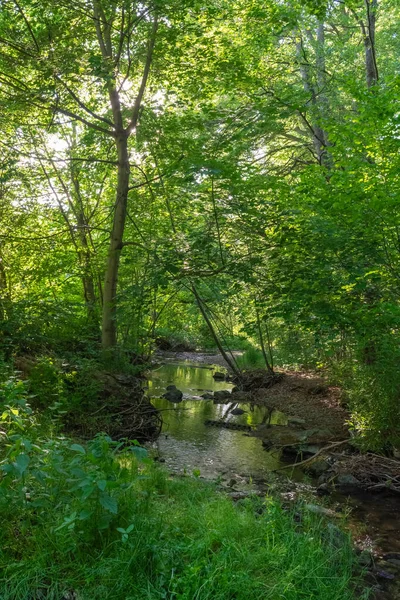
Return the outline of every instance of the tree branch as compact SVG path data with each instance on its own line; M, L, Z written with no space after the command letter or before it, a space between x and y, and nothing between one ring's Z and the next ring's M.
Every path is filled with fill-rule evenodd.
M59 81L78 105L89 114L94 118L114 128L114 123L110 120L97 114L88 107L80 99L59 76L55 74L55 78Z
M37 41L31 26L29 22L22 9L17 1L18 0L14 0L14 3L17 7L28 29L30 35L35 45L38 52L40 52L40 48Z
M109 136L114 136L114 132L113 132L91 122L73 112L55 105L51 105L51 108L54 112L58 112L81 122L89 127L93 129Z
M143 97L146 87L148 78L150 71L153 55L155 45L156 35L158 27L158 18L155 14L151 35L149 40L149 44L148 49L144 70L138 94L135 101L133 108L131 120L126 130L129 135L136 127L139 117L140 110Z

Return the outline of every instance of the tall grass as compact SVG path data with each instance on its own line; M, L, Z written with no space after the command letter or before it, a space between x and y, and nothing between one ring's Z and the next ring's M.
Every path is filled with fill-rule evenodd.
M258 348L250 347L240 356L237 357L237 363L240 368L245 370L262 368L266 367L265 361L262 352Z
M189 479L171 481L161 472L152 468L147 473L148 479L139 480L126 498L126 504L120 507L125 521L120 530L131 530L126 537L117 530L111 535L100 536L98 545L88 548L79 529L65 533L65 543L54 546L52 531L54 525L50 514L49 522L36 529L33 523L19 543L3 537L0 555L0 599L5 600L61 599L68 590L76 591L80 600L140 600L144 599L215 600L283 599L288 600L350 600L355 597L352 588L353 555L349 538L335 528L331 529L314 516L303 512L301 523L296 523L293 512L283 510L276 500L249 499L236 504L219 494L209 485ZM13 520L15 536L21 535L21 515ZM58 510L67 512L67 507L60 506Z
M250 498L235 504L212 485L190 478L172 479L145 457L145 451L134 445L127 448L101 434L84 446L41 429L36 416L29 406L25 384L11 377L0 386L0 513L2 520L0 551L0 600L306 600L351 600L355 599L353 574L354 558L349 537L335 526L327 524L298 505L293 510L284 510L277 498Z

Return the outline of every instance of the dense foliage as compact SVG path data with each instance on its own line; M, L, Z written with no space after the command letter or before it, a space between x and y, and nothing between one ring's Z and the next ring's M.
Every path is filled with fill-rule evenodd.
M355 596L354 559L348 537L338 527L323 522L300 504L287 510L275 498L248 498L235 504L213 486L197 481L198 474L173 479L153 464L137 441L121 434L136 420L144 421L126 397L144 398L140 382L135 389L131 379L155 348L242 349L244 354L230 365L234 372L254 366L267 368L269 377L275 367L322 369L343 387L358 445L392 454L399 444L400 318L399 101L400 5L394 0L0 0L0 510L2 518L0 557L0 600L147 599L204 600L262 598L349 600ZM118 425L118 443L102 432L112 423ZM146 399L150 422L157 413ZM106 389L104 373L115 387Z
M132 2L125 0L56 1L4 0L0 16L0 123L2 151L0 169L0 343L6 358L19 353L82 351L112 350L117 345L148 353L157 338L172 335L192 345L213 347L216 336L224 347L252 343L278 364L328 368L347 389L356 430L365 434L369 447L398 442L399 399L399 148L398 4L392 0L299 1L210 0Z

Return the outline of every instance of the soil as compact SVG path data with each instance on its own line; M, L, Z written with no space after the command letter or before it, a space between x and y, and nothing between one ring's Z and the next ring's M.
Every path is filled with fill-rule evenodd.
M124 373L116 373L104 370L92 370L89 375L92 393L85 396L82 389L82 381L79 377L71 379L67 376L71 371L78 372L79 367L58 359L54 359L54 368L58 370L58 376L65 386L68 396L67 402L62 408L60 423L64 431L70 435L83 439L91 439L99 432L106 433L115 440L135 440L142 442L156 439L160 432L162 423L160 415L143 391L143 378ZM14 365L22 379L29 379L38 362L36 358L31 356L20 356L15 358ZM33 397L31 402L33 407L43 411L49 410L49 403L46 398L38 397ZM79 403L74 402L75 397L79 397Z
M157 439L161 429L161 419L159 413L152 405L143 390L143 381L136 377L125 374L118 374L102 371L95 371L92 375L93 379L97 381L98 391L96 399L91 398L89 402L82 401L79 407L68 411L64 418L64 428L70 433L84 439L91 439L100 431L107 433L110 437L116 440L136 440L141 443Z
M255 404L265 405L272 409L278 410L286 414L287 416L304 420L303 429L312 429L327 430L331 432L335 438L340 437L344 439L349 437L348 427L349 413L341 404L341 393L339 388L327 385L326 381L312 373L283 371L284 376L273 385L267 388L259 388L252 391L252 398Z

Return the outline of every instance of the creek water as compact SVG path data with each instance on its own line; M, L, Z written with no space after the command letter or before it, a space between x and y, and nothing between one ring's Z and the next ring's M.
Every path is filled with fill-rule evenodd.
M241 403L239 407L247 411L241 415L234 415L230 412L237 404L214 404L212 399L206 400L201 397L204 393L232 389L232 385L225 381L218 381L213 378L213 373L221 368L214 365L171 358L152 370L149 376L147 392L154 406L162 412L163 426L161 434L156 443L158 455L171 473L196 473L208 479L222 477L227 480L236 476L261 480L266 480L271 471L283 465L279 452L268 452L263 449L261 441L240 431L206 425L205 420L221 420L242 425L255 425L263 422L268 416L266 409ZM400 498L391 496L374 495L361 492L350 496L335 493L332 498L343 509L347 506L351 511L350 524L355 536L362 540L364 547L370 546L380 553L391 552L400 552ZM172 384L183 392L183 401L175 405L162 397L167 386ZM286 425L286 416L276 410L271 417L271 424ZM298 481L302 476L299 470L290 472L290 477Z
M236 407L236 403L222 404L214 404L212 399L206 400L200 396L205 393L232 389L232 385L225 381L218 381L213 378L215 367L208 365L201 365L185 361L180 363L170 362L153 370L150 375L148 385L148 394L152 399L153 405L162 412L163 430L157 442L158 452L170 470L176 472L187 472L200 471L201 475L207 478L215 478L221 475L230 476L238 475L262 478L282 464L278 453L263 451L261 441L240 431L206 425L206 420L221 420L230 424L247 425L252 426L261 423L270 416L265 408L241 403L239 407L246 412L241 415L233 415L230 411ZM183 400L176 405L161 397L166 387L172 384L183 392ZM271 416L271 424L286 424L286 416L276 410Z

